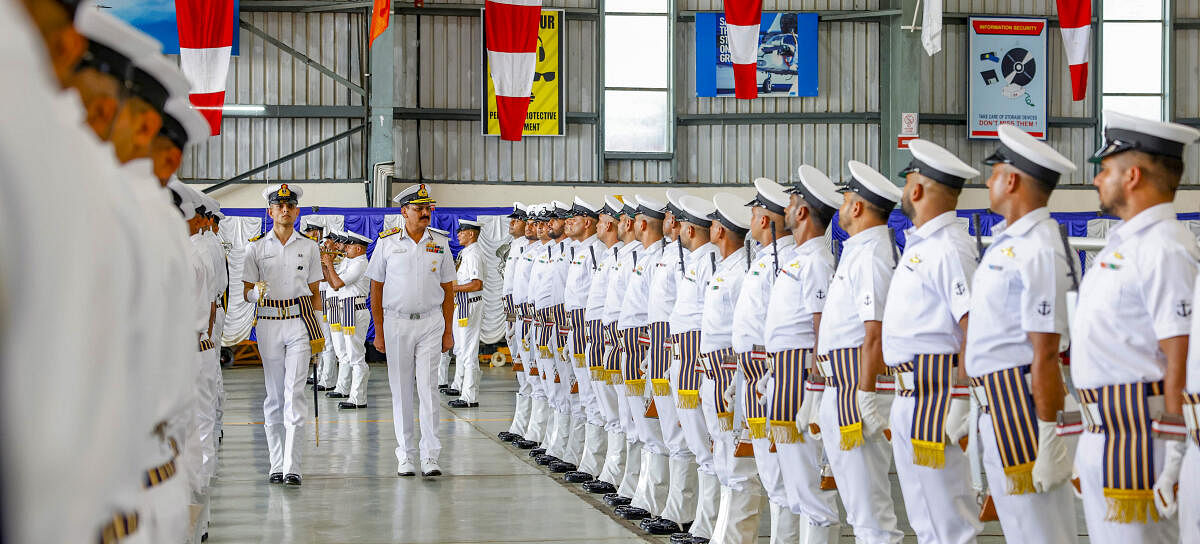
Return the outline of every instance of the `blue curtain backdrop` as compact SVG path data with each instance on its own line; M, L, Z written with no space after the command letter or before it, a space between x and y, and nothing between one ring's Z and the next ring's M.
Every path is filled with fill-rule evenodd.
M300 220L306 215L340 215L344 217L344 228L375 240L383 229L384 217L391 214L400 214L399 208L330 208L322 207L315 212L310 208L302 208L301 215L294 227L298 228ZM452 233L450 240L452 252L456 255L461 248L453 235L459 219L475 220L479 216L505 215L512 211L510 207L437 207L433 213L432 226ZM1066 226L1071 237L1086 237L1089 219L1117 219L1095 212L1051 213L1051 216ZM956 211L959 217L969 218L980 214L981 236L991 236L992 227L1002 220L1001 216L981 209ZM222 212L229 216L262 218L264 232L272 228L273 223L264 208L223 208ZM905 244L905 230L912 226L911 221L899 211L893 211L888 223L895 232L898 246L902 252ZM838 227L835 218L832 235L836 252L840 250L841 243L848 238L847 232ZM1177 214L1180 220L1200 220L1200 213ZM373 323L368 332L368 342L374 338ZM375 245L374 240L368 248L368 256L372 255ZM1083 265L1083 252L1078 252L1081 270ZM969 229L971 236L976 233L973 225Z

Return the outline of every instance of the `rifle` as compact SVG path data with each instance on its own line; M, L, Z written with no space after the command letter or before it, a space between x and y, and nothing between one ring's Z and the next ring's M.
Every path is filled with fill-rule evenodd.
M985 249L982 241L981 228L981 215L977 213L972 215L972 223L974 231L974 235L976 242L978 254L977 259L977 263L981 262Z
M895 230L889 226L888 228L891 244L891 249L894 263L893 268L899 265L899 256L897 247Z

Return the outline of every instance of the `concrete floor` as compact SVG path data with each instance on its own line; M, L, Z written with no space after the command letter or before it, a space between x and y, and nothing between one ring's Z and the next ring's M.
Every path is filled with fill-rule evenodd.
M440 434L443 444L441 463L445 476L431 479L397 477L391 401L384 364L372 365L367 410L338 410L336 400L320 397L320 446L315 445L314 425L307 425L309 437L303 457L304 481L300 489L267 484L268 456L262 424L263 376L260 367L238 367L224 372L227 395L224 420L224 439L211 499L210 543L380 543L401 544L434 543L666 543L668 538L645 535L632 523L612 517L609 508L574 485L564 483L533 463L525 453L495 439L496 432L507 429L511 420L515 385L510 368L485 369L479 399L481 408L455 410L442 405ZM979 543L1004 542L998 523L988 523ZM893 490L902 527L910 534L904 542L916 542L906 522L894 473ZM842 542L853 542L849 527L844 529ZM766 514L761 534L767 535Z

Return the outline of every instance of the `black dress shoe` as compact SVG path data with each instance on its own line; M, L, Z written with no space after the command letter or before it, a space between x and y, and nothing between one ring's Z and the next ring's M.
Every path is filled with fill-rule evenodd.
M307 385L311 385L314 383L314 379L310 377L306 379L306 383Z
M312 389L319 392L326 391L333 391L334 389L335 388L319 385L315 385Z
M615 493L617 487L610 483L596 479L595 479L583 484L584 490L590 493L597 494L608 494Z
M449 388L449 384L442 384L438 385L438 391L442 393L446 393L444 392Z
M636 521L641 520L650 516L650 512L644 509L628 505L622 505L614 509L614 513L620 517L627 520Z
M577 466L575 464L559 460L561 461L550 463L548 467L552 473L564 473L577 470Z
M644 520L640 527L645 531L654 535L668 535L677 533L681 531L681 527L675 522L665 518L660 517L647 520L649 521Z
M574 471L567 471L564 476L564 480L570 483L584 483L592 481L595 478L590 474L576 470Z
M344 402L339 402L338 407L342 409L357 409L366 408L367 404L358 405L351 402L347 402L343 401Z
M519 435L506 431L502 431L497 435L500 440L507 442L511 442L515 440L520 438Z
M540 455L544 455L546 451L545 448L536 447L536 448L530 450L529 455L531 457L536 457Z
M335 391L331 391L326 393L326 398L336 399L347 398L350 396L347 394L339 393Z
M443 391L443 393L449 396L460 396L461 394L460 390L451 388L447 388L447 389Z
M561 461L556 457L550 455L542 454L544 455L539 455L534 458L536 463L543 466L547 466L553 463Z
M625 506L631 504L631 498L620 496L617 492L605 494L602 500L611 507Z
M690 544L695 537L691 534L687 532L679 532L671 534L670 539L670 544Z
M514 441L514 445L518 448L528 450L536 447L538 444L537 442L530 440L523 439Z
M448 402L448 406L455 408L473 408L479 406L479 402L468 402L461 399L456 399Z
M301 476L297 474L288 473L284 478L284 484L291 486L301 486Z
M690 544L708 544L710 539L706 538L697 536L693 536L690 541Z
M270 473L268 481L272 484L278 484L284 482L284 477L282 473L275 472L277 473Z

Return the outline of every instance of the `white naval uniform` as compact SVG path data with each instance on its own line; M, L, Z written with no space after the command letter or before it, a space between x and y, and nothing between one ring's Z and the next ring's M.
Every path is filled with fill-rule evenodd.
M768 305L772 297L772 288L777 277L776 265L781 267L790 259L795 246L794 237L786 236L771 244L763 245L746 272L732 315L732 345L737 354L750 354L754 357L766 357L764 327ZM773 393L771 383L748 383L750 376L743 376L745 391L738 391L744 397L742 409L755 405L762 413L761 435L752 429L749 436L753 444L754 458L760 481L771 505L772 521L771 542L783 542L799 539L798 526L793 513L780 509L788 507L787 495L781 478L778 455L770 451L772 442L767 427L767 417ZM763 397L757 396L760 389ZM756 397L748 398L752 393Z
M420 240L413 240L402 226L396 233L379 237L365 275L372 281L383 283L382 305L384 314L383 329L390 387L393 399L393 417L397 442L396 455L399 462L416 461L418 450L413 435L413 413L414 393L419 399L419 417L421 424L420 459L437 461L442 447L438 436L439 416L435 378L437 358L441 352L441 342L446 324L442 309L445 292L441 285L454 282L454 265L447 239L426 228Z
M213 231L206 231L205 236L209 243L209 253L213 263L216 285L216 298L219 302L214 319L212 339L216 349L215 353L219 366L222 347L223 332L229 303L228 297L229 289L228 257L219 237ZM222 372L218 371L216 375L217 380L216 399L216 434L219 443L222 432L223 410L225 395Z
M200 362L199 373L195 389L197 397L196 410L196 442L200 444L201 462L199 489L206 490L216 470L217 430L217 376L220 372L219 362L215 356L217 350L209 335L211 308L214 301L212 295L217 283L213 263L208 254L208 243L202 232L190 235L190 247L195 279L200 290L194 303L203 309L201 313L203 317L200 326L200 339L210 341L199 352Z
M595 425L588 426L590 413L598 413L590 372L587 362L586 327L586 309L593 279L598 267L597 260L604 255L604 246L595 234L574 244L574 256L568 264L564 292L564 312L568 317L575 313L584 312L580 327L572 327L567 338L565 355L577 387L577 393L572 396L570 426L570 433L561 459L580 468L586 464L593 472L585 472L592 475L598 466L600 427ZM578 342L583 350L577 353L575 347ZM587 449L590 438L591 450Z
M367 404L366 392L370 369L365 359L366 353L365 340L371 320L370 307L358 309L360 299L364 304L370 292L370 281L366 275L368 257L364 254L353 258L344 258L336 272L344 285L338 292L340 309L326 309L326 316L331 311L341 310L344 314L348 311L353 313L354 325L352 330L346 326L344 318L341 333L333 335L338 357L338 377L335 391L347 395L346 402L361 406ZM350 299L354 301L349 307L341 300Z
M623 379L617 379L615 384L607 383L602 386L601 400L609 410L608 441L608 453L599 480L619 485L618 493L626 497L631 496L636 487L636 478L640 469L640 446L630 434L628 420L628 406ZM613 328L614 332L619 325L617 321L632 268L633 253L642 247L639 242L634 241L625 244L616 250L615 265L610 269L603 305L602 324ZM615 350L620 358L620 346L613 345L606 348L605 353ZM630 478L634 479L632 484L625 482Z
M561 416L565 409L569 413L564 386L569 386L569 379L565 385L558 371L558 336L556 327L549 327L549 333L545 333L548 321L555 316L548 315L552 308L563 302L565 280L564 267L560 267L566 243L551 240L535 249L530 275L528 299L539 314L545 313L546 320L542 325L535 327L532 344L537 344L532 353L537 361L538 374L535 378L535 387L540 387L545 399L535 405L535 417L540 427L545 429L541 447L546 450L546 454L559 457L558 447L565 434L566 428L561 425Z
M716 421L706 422L705 411L700 405L678 401L675 412L687 448L698 468L696 485L694 489L695 512L684 516L684 521L691 516L692 524L688 532L695 536L710 538L718 511L720 494L720 487L714 464L710 428L716 428ZM714 269L715 259L719 259L718 248L709 242L691 251L685 253L684 271L677 281L676 297L669 321L671 332L677 336L700 331L704 307L704 296ZM691 373L691 378L698 378L698 389L686 391L689 397L694 394L700 399L713 394L713 384L703 376L702 366L698 356L674 362L672 372L672 392L682 399L680 382L685 377L684 372ZM685 498L690 488L684 488Z
M781 269L770 292L763 327L764 343L767 353L774 354L797 349L816 350L814 315L823 313L835 267L834 259L823 237L816 237L792 249L789 260L780 264ZM797 440L789 443L775 437L780 483L791 513L804 515L810 528L809 535L836 533L838 527L837 492L830 490L822 490L820 486L823 451L819 436L802 437L809 432L810 417L805 416L803 421L796 419ZM799 391L803 391L803 402L819 405L820 391L804 389L808 384L796 383L787 386L800 399ZM813 368L814 361L803 360L803 367ZM780 379L777 362L774 381ZM774 414L767 414L774 421ZM808 540L822 542L828 540Z
M456 358L455 375L450 387L461 391L461 400L472 403L477 401L478 388L481 371L479 367L479 339L482 325L483 305L482 290L464 294L466 298L475 300L469 303L469 312L466 318L455 320L453 328L455 339L454 351ZM481 244L475 243L462 249L459 254L460 263L457 270L456 283L460 285L469 283L475 280L486 281L487 271Z
M591 381L592 404L588 412L590 437L594 437L584 449L591 455L585 455L578 465L579 471L594 475L601 481L613 483L616 469L623 461L624 448L623 439L619 448L609 440L619 429L619 422L615 415L616 401L613 387L607 384L604 370L605 340L601 338L589 338L587 365L592 376L598 378ZM604 247L602 243L595 246L598 263L588 290L585 314L585 322L603 321L608 283L616 270L618 253L625 244L619 240L609 247Z
M857 539L865 543L899 543L904 534L898 528L888 475L891 463L891 447L883 435L865 435L863 444L848 450L842 450L838 419L837 387L829 380L822 395L818 418L825 453L837 483L838 491ZM880 225L862 231L847 239L843 244L841 258L830 284L818 333L818 353L828 356L834 350L861 347L865 340L865 321L882 321L895 261L894 250L887 226ZM879 401L880 416L887 422L889 405Z
M263 362L266 391L263 410L271 467L269 473L301 474L301 442L308 409L305 381L312 352L309 335L302 317L285 319L258 319L255 326L258 346ZM272 230L251 241L245 248L242 280L247 283L267 282L266 300L285 300L314 296L308 284L319 282L322 277L317 243L293 230L283 244ZM268 309L260 305L259 316Z
M1066 291L1070 282L1068 265L1056 221L1051 218L1048 209L1044 207L1027 213L997 236L980 263L973 278L967 339L966 372L973 378L1032 364L1034 355L1029 333L1058 333L1067 339ZM1068 481L1042 493L1010 494L992 416L981 409L978 424L988 485L1006 538L1020 542L1053 544L1077 541L1074 494ZM1027 399L1005 400L1004 405L1024 406ZM990 399L982 389L976 389L975 398ZM1032 437L1037 438L1036 413Z
M970 282L976 266L977 248L966 232L958 226L956 212L948 211L907 232L906 246L893 275L883 318L883 350L885 363L891 367L913 361L918 354L958 354L962 349L964 334L959 322L970 308ZM944 468L933 468L915 464L912 438L915 398L896 393L891 412L890 423L895 464L910 523L921 541L952 543L971 543L982 529L970 480L967 454L956 444L946 444Z
M527 390L528 406L527 419L524 426L517 433L526 439L538 443L542 442L546 431L546 422L548 406L544 389L537 362L539 326L536 318L532 318L533 310L533 266L537 253L545 251L545 245L542 241L533 239L525 246L517 264L517 275L514 279L513 291L515 304L524 305L530 320L522 322L523 342L519 344L520 356L524 364L525 372L524 386Z
M648 352L639 348L639 352L622 354L621 364L624 383L619 401L623 407L622 420L626 430L627 462L619 493L632 498L631 505L648 511L653 515L660 511L665 501L667 473L666 447L662 440L659 424L645 416L646 404L645 388L649 385L646 376ZM638 331L648 331L648 306L653 303L649 298L651 274L662 254L665 239L653 242L648 248L640 243L634 243L626 274L627 282L621 296L621 304L616 323L618 331L623 331L628 346L628 337ZM641 381L640 395L637 386L630 383L631 379ZM636 454L639 458L636 464L630 456Z
M1180 486L1177 492L1180 531L1179 536L1181 542L1200 542L1200 486L1195 482L1200 482L1200 345L1190 344L1183 410L1186 421L1190 421L1186 439L1188 442L1179 478ZM1191 337L1200 338L1200 320L1192 320ZM1192 309L1199 302L1194 294ZM1200 294L1200 289L1194 289L1195 294ZM1196 279L1200 283L1200 275Z
M525 432L530 417L532 387L523 363L518 371L516 365L524 360L524 352L522 340L526 325L516 309L524 298L523 293L527 280L526 269L522 266L525 262L523 255L531 242L524 236L511 240L504 270L503 294L507 297L511 297L516 318L507 328L506 339L512 358L518 386L515 396L515 400L513 420L508 432L519 435Z
M5 121L0 128L0 166L7 180L0 184L0 226L7 233L39 233L43 236L5 236L0 242L5 257L0 262L0 364L4 364L3 402L3 492L6 508L4 538L13 542L94 542L100 529L115 513L133 508L141 483L137 448L143 430L132 425L113 425L114 421L133 421L134 412L143 409L126 372L131 365L123 321L111 322L114 309L121 308L132 289L132 262L111 256L129 254L128 241L120 235L107 178L116 171L112 154L103 155L76 144L94 136L83 124L79 100L66 100L53 82L42 42L20 4L8 2L0 6L0 64L14 83L0 91L6 105ZM29 392L35 392L44 409L28 410ZM63 254L90 266L63 266ZM55 251L46 251L44 236L51 236ZM79 462L80 451L87 451L87 463ZM56 362L37 366L36 361Z
M323 317L320 321L320 326L326 339L332 339L341 333L339 324L335 331L333 321L337 315L328 312L333 308L340 308L340 295L339 290L333 288L327 282L322 280L318 287L323 306L330 306L323 311ZM337 371L337 348L335 342L326 342L324 348L320 354L316 384L327 389L334 389Z
M1167 361L1157 342L1190 333L1191 327L1191 306L1200 250L1193 235L1177 220L1174 205L1161 204L1144 210L1134 217L1110 229L1105 248L1097 254L1080 287L1079 300L1072 324L1071 371L1074 384L1080 391L1114 385L1157 382L1163 380ZM1176 542L1180 524L1174 519L1145 523L1120 523L1107 520L1108 505L1104 493L1106 434L1085 430L1076 449L1075 470L1079 477L1089 538L1093 543ZM1155 437L1149 444L1155 477L1162 467L1164 442ZM1149 414L1152 418L1162 407L1162 396L1150 396ZM1180 479L1181 490L1196 482ZM1095 404L1083 406L1091 413Z

